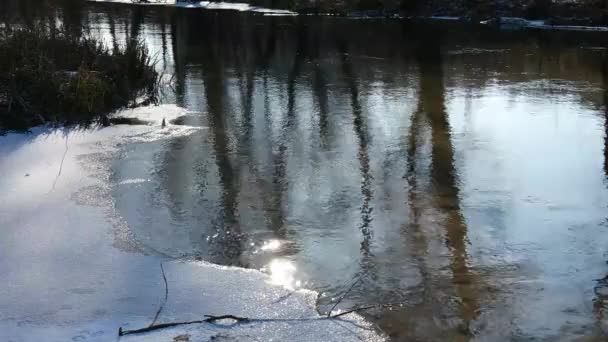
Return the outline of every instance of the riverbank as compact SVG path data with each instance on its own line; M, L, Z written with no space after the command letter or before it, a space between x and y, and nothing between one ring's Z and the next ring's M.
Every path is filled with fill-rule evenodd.
M135 3L130 0L87 0L91 2L128 4L142 6L169 6L181 8L215 10L228 10L259 13L265 15L293 16L298 15L327 15L361 19L388 18L427 21L456 21L469 24L480 24L505 29L521 29L526 28L548 30L577 31L608 31L608 9L588 1L560 1L547 5L539 5L540 1L479 1L466 5L460 2L434 1L426 2L406 1L399 3L378 2L373 5L353 2L293 1L288 2L257 0L249 2L199 1L187 1L163 0Z
M150 125L116 126L97 130L75 131L37 127L28 134L9 134L0 138L0 201L0 226L4 229L0 241L0 277L4 280L0 292L0 341L137 341L262 340L321 341L384 340L360 316L352 314L335 320L322 319L315 309L316 293L309 291L292 291L270 284L270 277L258 271L219 266L200 261L168 258L148 248L132 236L130 229L115 211L109 190L111 186L136 187L141 185L128 179L115 179L110 170L111 163L121 155L121 146L137 143L163 142L204 129L170 125L161 129L161 119L171 120L185 114L185 110L171 104L128 111L122 115L148 121ZM222 315L226 314L263 320L231 326L229 322L195 324L118 338L118 328L129 330L147 327L153 322L162 323L203 319L207 315Z
M107 115L115 110L134 105L139 101L150 103L155 101L157 95L159 75L154 68L154 61L143 44L137 41L129 41L123 46L107 46L98 40L80 33L70 32L60 28L55 23L28 25L8 25L0 31L0 129L27 128L46 123L87 125L98 121L102 122L107 121Z
M162 0L154 0L146 2L135 2L131 0L86 0L90 2L126 4L140 6L171 6L180 8L195 9L218 10L230 10L235 11L260 13L266 15L284 15L288 16L297 15L297 12L289 9L268 7L256 6L255 4L246 2L226 1L196 1Z

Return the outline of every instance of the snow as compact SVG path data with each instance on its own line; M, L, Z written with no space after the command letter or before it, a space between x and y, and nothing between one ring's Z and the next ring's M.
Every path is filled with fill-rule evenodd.
M432 16L428 18L432 19L430 20L448 21L458 21L462 19L460 17L448 16Z
M317 294L307 290L293 291L272 284L269 277L259 271L213 265L205 262L169 259L159 256L131 237L130 229L114 210L110 192L109 165L120 154L120 146L134 142L165 140L190 133L198 128L168 125L165 129L160 127L161 118L171 119L186 114L185 110L171 105L132 110L123 115L152 121L151 125L117 126L87 131L37 128L28 134L9 134L0 138L0 282L0 341L172 341L179 336L184 340L187 334L191 341L271 341L350 341L354 340L375 341L383 340L361 316L353 314L334 320L321 319L315 308ZM139 335L117 336L118 328L137 329L150 325L160 305L164 302L165 288L161 270L161 262L167 279L168 296L157 323L203 319L205 315L231 315L266 320L230 325L204 323L170 328Z
M548 30L554 30L577 31L581 31L602 32L608 32L608 27L590 26L584 26L562 25L539 25L531 24L527 26L531 28L536 28Z
M297 13L289 10L273 9L266 8L255 6L245 3L220 2L212 1L188 2L184 2L172 0L151 0L147 3L139 3L128 0L89 0L87 1L96 2L119 3L146 6L171 6L185 8L215 10L231 10L245 12L243 11L261 13L265 15L271 15L275 16L279 15L292 16L297 15Z
M585 26L563 25L552 25L548 24L543 20L529 20L518 17L500 17L500 27L504 29L522 29L529 28L534 29L549 30L572 31L581 31L604 32L608 32L608 27L594 26ZM493 23L492 19L487 21L483 21L480 23L486 25Z

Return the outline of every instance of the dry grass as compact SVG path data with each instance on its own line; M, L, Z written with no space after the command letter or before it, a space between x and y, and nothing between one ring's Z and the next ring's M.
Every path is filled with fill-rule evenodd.
M15 126L26 127L48 122L85 124L93 122L119 108L128 106L143 96L154 100L157 94L158 75L154 69L154 64L145 46L138 42L130 42L123 48L115 47L109 48L94 39L86 37L75 37L60 30L51 31L43 28L23 28L12 30L5 28L0 34L0 125L11 128Z

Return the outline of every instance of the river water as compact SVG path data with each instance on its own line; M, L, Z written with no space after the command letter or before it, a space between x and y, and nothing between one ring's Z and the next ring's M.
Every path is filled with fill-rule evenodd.
M134 237L155 253L174 258L204 259L219 264L261 269L280 285L319 291L318 311L339 310L382 303L400 303L392 307L371 309L364 313L395 341L540 341L603 340L603 331L608 331L608 282L601 281L608 273L608 100L607 40L604 33L502 32L447 23L422 24L392 20L357 20L327 17L285 17L236 12L118 5L97 3L58 12L68 27L82 23L110 44L136 38L147 42L170 86L165 86L163 101L187 108L190 114L170 123L204 127L190 136L126 146L113 166L113 195L116 208L129 225Z

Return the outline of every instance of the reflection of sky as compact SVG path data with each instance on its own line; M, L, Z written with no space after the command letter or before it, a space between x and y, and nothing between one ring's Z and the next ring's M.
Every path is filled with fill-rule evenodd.
M463 99L455 98L448 105L454 132L464 211L469 226L470 249L476 264L504 269L503 274L494 281L501 286L517 289L504 310L512 310L507 316L518 317L521 312L536 318L534 322L521 322L520 328L529 333L539 333L539 327L563 328L564 321L578 319L563 312L567 307L574 312L589 312L590 294L593 279L603 272L607 239L605 232L606 209L608 198L602 167L603 137L603 119L597 112L580 105L572 95L558 99L521 95L514 104L506 93L508 89L497 87L476 95L467 113ZM520 271L513 274L511 266L516 266Z
M461 159L461 181L467 206L479 209L485 206L498 206L512 221L508 232L516 240L555 238L555 225L566 226L583 222L596 222L600 219L606 203L607 197L602 169L603 135L603 119L595 112L580 106L574 102L562 102L556 105L537 98L520 97L515 105L509 104L508 99L498 88L487 92L473 100L472 111L464 113L464 102L456 98L449 106L453 124L455 140Z
M239 223L229 229L243 233L242 254L237 263L266 270L276 283L293 288L299 280L315 288L332 291L349 285L367 266L371 278L357 296L370 300L402 294L422 283L421 268L429 268L431 274L449 287L449 254L442 222L446 215L434 202L432 174L432 131L428 117L423 117L418 127L415 180L405 180L412 114L418 108L419 70L402 66L403 61L351 58L367 140L366 152L370 159L372 220L369 253L363 257L361 225L363 200L359 137L354 125L351 88L340 70L340 59L328 52L328 58L318 61L326 79L328 120L326 136L322 136L319 99L312 88L315 64L305 61L295 82L294 117L289 127L287 75L292 67L292 52L281 51L281 61L266 70L254 70L250 127L244 117L248 68L241 64L242 74L228 61L211 66L195 40L177 48L185 61L185 105L198 114L192 118L199 125L212 126L207 99L210 89L203 76L214 70L224 78L220 91L225 111L220 119L226 131L211 128L161 147L154 156L157 187L151 190L144 187L117 200L119 208L129 201L141 209L131 221L149 243L171 255L206 253L216 239L220 251L228 239L220 237L223 187L218 160L227 162L235 178L229 181L238 188L235 203ZM542 77L548 72L531 70L538 64L514 65L527 72L509 71L504 60L485 59L485 72L476 74L475 56L464 55L444 62L445 103L450 125L460 209L466 225L465 247L471 269L484 275L489 286L519 293L517 298L495 296L513 307L506 315L518 316L517 310L534 302L536 317L571 306L583 313L586 291L603 271L605 209L608 199L602 166L604 118L597 110L598 88L578 81L549 80ZM160 51L159 28L145 24L141 31L154 53ZM566 313L552 322L521 324L522 329L554 328L570 318ZM413 211L421 215L420 230L426 244L419 243L411 228ZM219 156L215 144L218 137L225 139L228 156ZM160 210L148 213L146 207L171 207L169 214ZM147 146L138 146L134 155L151 153ZM174 46L167 37L171 64ZM118 168L131 168L128 157ZM518 60L517 50L512 56L493 55ZM474 66L474 72L462 69L464 65ZM413 200L408 191L418 192ZM402 71L395 74L393 64Z

